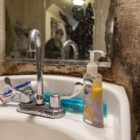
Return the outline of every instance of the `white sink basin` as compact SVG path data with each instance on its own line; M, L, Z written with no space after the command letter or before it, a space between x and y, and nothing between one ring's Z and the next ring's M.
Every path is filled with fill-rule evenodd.
M131 140L130 125L130 111L128 99L125 91L123 87L103 82L103 100L107 105L108 109L107 110L107 116L104 120L104 128L98 128L90 126L82 121L82 115L73 114L67 113L66 116L60 119L51 119L34 116L20 113L16 112L17 104L13 103L6 105L0 105L0 139L3 140ZM47 75L42 78L44 78L45 92L50 92L57 93L65 95L71 93L75 82L82 82L82 79L78 78L65 77L61 76L53 76ZM31 75L23 76L10 76L14 85L17 85L25 81L30 80L35 80L37 76ZM4 81L3 83L4 75L0 79L0 93L4 93L3 92Z

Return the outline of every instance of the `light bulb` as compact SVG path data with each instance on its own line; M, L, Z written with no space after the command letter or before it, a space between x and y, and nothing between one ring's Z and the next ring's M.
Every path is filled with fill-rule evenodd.
M73 4L76 5L82 6L84 4L84 0L73 0Z

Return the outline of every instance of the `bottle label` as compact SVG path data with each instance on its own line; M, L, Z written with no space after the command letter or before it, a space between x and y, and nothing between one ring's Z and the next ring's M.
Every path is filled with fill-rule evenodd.
M92 91L93 81L90 79L85 78L84 81L84 93L87 94L91 93Z
M90 79L86 78L84 80L84 88L83 86L84 92L84 108L83 119L87 122L91 124L98 125L102 124L103 120L102 103L102 86L97 82L100 82L95 79L94 80L94 81Z

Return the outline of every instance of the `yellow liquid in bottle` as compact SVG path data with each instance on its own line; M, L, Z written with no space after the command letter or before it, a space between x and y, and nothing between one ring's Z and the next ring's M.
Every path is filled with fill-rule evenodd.
M102 99L102 79L100 75L95 77L92 77L92 80L90 76L89 78L89 75L86 75L84 78L84 112L83 117L84 121L91 125L99 127L102 127L103 125L103 116Z

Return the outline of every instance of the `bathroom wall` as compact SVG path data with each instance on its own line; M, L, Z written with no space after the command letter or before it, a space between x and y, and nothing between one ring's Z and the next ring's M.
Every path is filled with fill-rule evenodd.
M97 50L99 49L100 50L106 51L105 40L105 24L108 17L109 8L110 4L110 0L96 0L96 4L95 17L96 18L95 25L96 28L94 28L94 49Z
M24 26L25 26L32 29L32 28L36 28L39 29L43 37L44 37L45 32L44 31L45 25L43 21L44 21L45 15L44 10L45 12L44 1L45 0L5 0L6 7L6 11L8 15L6 16L8 16L10 21L8 22L12 25L10 26L14 26L17 22L17 20L21 20L19 21L23 22Z
M11 24L14 25L17 19L22 19L23 21L24 17L24 8L23 4L24 6L24 1L20 0L19 1L13 0L5 0L6 8L6 9L8 12ZM15 12L15 11L16 8L16 11L19 11L17 12Z
M115 32L114 47L114 51L113 57L114 57L113 61L113 65L112 69L114 77L113 78L117 81L124 84L129 94L129 98L131 102L132 122L132 128L133 134L136 134L136 140L140 140L140 1L138 0L118 0L117 13L117 18ZM135 140L135 135L133 135L133 139L131 140ZM134 125L134 124L136 120L136 125ZM137 131L136 133L134 132Z
M39 29L41 31L42 35L42 37L44 37L45 31L44 32L45 25L44 20L45 22L45 11L44 13L45 9L44 0L21 0L24 1L24 16L25 24L29 25L30 27Z

